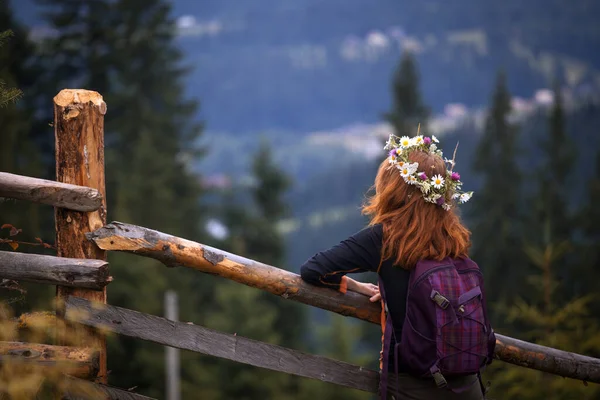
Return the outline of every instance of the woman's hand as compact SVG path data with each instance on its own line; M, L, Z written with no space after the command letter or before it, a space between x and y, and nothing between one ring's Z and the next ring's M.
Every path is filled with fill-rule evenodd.
M370 283L365 283L359 282L348 277L346 277L347 281L347 289L370 297L370 301L373 302L380 301L381 297L378 286Z

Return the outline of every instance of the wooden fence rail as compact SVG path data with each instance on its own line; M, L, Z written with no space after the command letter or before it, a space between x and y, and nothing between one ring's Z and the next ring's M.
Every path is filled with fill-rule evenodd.
M29 201L51 205L57 207L86 212L94 211L100 208L102 204L103 198L99 191L92 188L53 181L12 174L4 172L0 172L0 197L10 198Z
M101 290L111 281L107 262L102 260L88 259L76 259L43 255L21 253L4 251L0 251L0 278L30 282Z
M94 303L87 300L71 296L65 301L64 319L103 330L108 330L123 335L160 344L201 353L259 367L323 381L351 388L376 393L378 386L378 372L343 362L249 339L235 335L223 333L192 324L172 321L163 318L113 306Z
M381 310L378 305L370 303L364 296L351 292L345 294L307 284L296 274L198 243L139 226L117 222L112 222L102 228L87 234L86 237L91 240L103 250L122 251L157 259L169 267L183 266L195 269L209 274L218 275L246 285L260 289L282 297L341 314L354 317L379 324Z
M332 290L308 285L296 274L194 242L142 227L118 222L112 222L104 227L85 235L103 250L123 251L157 259L169 267L184 266L207 273L220 276L293 300L348 316L379 324L381 310L379 305L369 302L368 298L354 293L341 294ZM530 343L497 334L496 358L509 363L571 378L586 381L600 383L600 359L593 358Z

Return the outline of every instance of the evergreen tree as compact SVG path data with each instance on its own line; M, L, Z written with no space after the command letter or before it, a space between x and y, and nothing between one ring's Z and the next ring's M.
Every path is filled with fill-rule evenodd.
M190 163L200 155L196 145L202 127L195 119L197 103L185 99L183 81L186 71L181 65L181 55L174 41L175 26L169 2L161 0L94 0L74 3L67 0L40 0L46 7L45 17L58 34L44 42L48 73L46 77L59 87L66 85L100 91L109 106L105 119L105 157L109 219L138 224L197 241L203 240L200 178L192 171ZM203 322L212 301L214 278L185 269L167 269L150 259L110 253L109 259L115 280L109 290L109 303L161 316L163 291L171 287L178 292L180 300L180 320ZM125 387L137 385L140 392L155 397L164 396L164 347L113 336L109 342L110 383ZM207 377L183 373L183 398L193 398L203 390L210 391L211 387L201 387ZM188 372L202 370L202 358L196 354L184 352L181 359Z
M263 141L252 162L252 171L256 182L251 192L256 209L256 215L247 236L248 253L251 258L284 269L285 249L285 241L278 229L278 223L288 215L288 208L284 196L291 186L291 180L279 168L274 162L271 150L266 142ZM281 344L290 347L302 347L302 337L304 336L306 324L305 308L298 304L268 294L264 294L265 299L279 309L276 320L275 329L282 336Z
M398 68L394 74L392 86L392 107L390 111L384 115L385 120L391 124L394 130L396 135L402 136L406 135L411 136L415 134L420 123L421 127L421 131L426 130L427 126L427 122L430 112L429 108L424 103L420 93L419 82L420 78L416 61L411 53L405 52L402 57Z
M283 238L277 229L277 222L287 214L287 207L283 197L291 183L288 177L275 165L269 145L263 142L252 160L253 185L247 193L241 193L236 190L224 194L222 218L229 231L229 236L220 246L233 253L275 266L281 267L285 256L285 250ZM296 348L302 347L301 336L304 332L304 315L300 305L236 283L224 282L217 287L217 305L208 321L212 327L270 343ZM283 374L225 361L217 361L223 384L220 390L222 398L299 398L298 390L302 383L299 379Z
M40 123L34 107L43 94L37 84L36 79L39 74L39 65L36 61L34 45L27 39L28 31L16 22L13 17L9 1L0 2L0 124L1 128L0 161L0 171L33 177L48 178L48 172L53 170L44 160L54 160L53 151L49 155L43 153L43 149L37 140L40 129ZM16 239L33 242L37 236L50 243L54 242L53 209L45 205L0 198L0 225L10 224L23 230ZM23 284L28 292L24 302L14 303L16 314L31 308L49 308L53 293L53 288L43 285ZM41 247L22 246L18 251L31 252L44 252L52 254ZM42 98L46 102L45 106L52 111L52 96ZM54 141L51 130L46 141Z
M531 214L529 226L532 234L528 236L528 243L539 246L560 246L566 243L570 246L571 251L565 251L561 258L557 260L555 273L570 281L575 260L572 252L574 241L574 221L570 213L567 195L575 160L575 146L568 136L565 125L565 116L560 85L557 80L554 89L554 101L549 117L547 134L540 144L542 152L542 163L536 172L537 190L532 201L535 207L536 212Z
M504 311L508 332L516 325L520 327L519 338L546 346L589 356L596 357L600 356L600 339L597 334L600 325L596 316L591 313L593 306L597 307L598 297L594 294L561 300L564 283L556 279L555 272L568 247L568 241L558 245L547 244L540 247L528 246L526 250L529 259L538 269L539 273L532 275L529 280L531 286L508 307ZM493 383L491 397L500 396L504 399L523 399L542 400L550 398L559 400L566 399L596 399L600 394L600 385L587 386L578 381L543 373L535 370L503 365L498 365L493 368L495 373L492 378Z
M511 110L510 95L506 86L506 79L503 73L499 73L491 104L485 124L485 129L478 146L473 165L475 172L483 177L481 188L473 197L472 214L473 248L472 257L482 268L486 276L488 296L493 303L502 297L506 298L518 292L521 287L519 283L525 277L524 258L522 250L522 228L520 211L521 201L521 173L517 161L518 130L516 126L509 121L509 115Z
M550 114L548 135L540 144L543 159L542 164L536 174L538 184L537 195L537 229L544 232L550 242L559 242L572 239L572 222L568 211L567 190L570 174L573 169L575 158L575 146L569 138L565 128L565 119L561 89L557 81L554 90L554 103Z

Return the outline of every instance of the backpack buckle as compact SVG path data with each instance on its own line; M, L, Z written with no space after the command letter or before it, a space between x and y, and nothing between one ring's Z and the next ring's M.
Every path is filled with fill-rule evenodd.
M434 302L444 310L450 305L450 301L445 297L435 290L432 290L430 297Z
M431 375L433 378L437 387L440 388L444 388L447 386L447 382L445 378L442 374L437 366L433 366L430 370Z

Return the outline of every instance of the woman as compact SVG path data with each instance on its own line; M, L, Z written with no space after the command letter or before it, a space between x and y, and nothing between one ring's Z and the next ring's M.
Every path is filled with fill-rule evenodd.
M382 309L383 346L380 361L381 375L380 394L382 399L483 399L483 392L478 370L491 362L495 337L487 319L482 278L477 266L468 256L470 233L462 224L454 209L455 204L467 202L473 193L462 193L459 173L453 171L454 160L444 160L435 136L397 137L392 135L386 146L388 158L381 163L375 181L375 193L362 209L370 218L370 226L328 250L316 254L301 267L301 276L306 282L344 292L352 291L368 296L372 302L381 301ZM379 286L353 280L345 274L370 271L378 274Z

